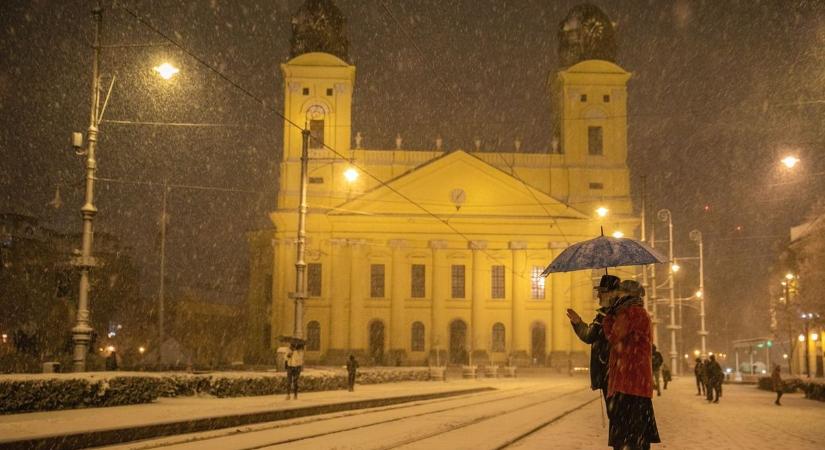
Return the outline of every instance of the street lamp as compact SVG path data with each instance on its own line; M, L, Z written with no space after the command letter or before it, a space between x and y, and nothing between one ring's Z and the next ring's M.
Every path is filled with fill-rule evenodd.
M351 183L356 181L358 179L359 175L359 174L358 170L353 167L350 167L345 170L343 174L346 180Z
M706 340L708 333L705 326L705 308L704 285L703 247L703 237L701 231L694 229L689 234L689 238L697 243L699 248L699 289L696 294L696 296L700 301L700 329L698 333L700 335L701 343L701 354L704 359L706 352Z
M781 160L782 164L786 166L789 169L795 168L793 167L800 162L800 159L795 156L791 155L788 155Z
M615 231L612 234L613 237L619 239L624 237L624 233L621 231L617 231L619 230Z
M181 70L167 62L153 68L153 70L159 74L163 79L168 80L170 79L180 72Z
M609 212L609 209L603 206L601 206L596 209L596 213L599 217L603 217L602 218L607 216Z
M670 300L669 304L670 314L670 322L666 328L670 330L671 338L671 347L669 353L671 360L671 368L679 375L678 355L676 348L676 333L678 326L676 325L675 308L674 272L678 270L678 264L675 263L673 256L673 233L672 214L669 209L661 209L656 213L659 220L668 224L668 239L669 245L668 258L671 262L671 269L668 275L668 282L670 293Z

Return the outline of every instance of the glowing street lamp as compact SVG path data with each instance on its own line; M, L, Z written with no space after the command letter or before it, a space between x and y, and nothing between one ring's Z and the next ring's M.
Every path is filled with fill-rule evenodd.
M624 237L624 233L620 231L616 230L618 231L614 231L612 234L613 237L619 239Z
M673 273L677 273L680 269L681 268L679 264L675 262L671 264L671 270Z
M358 179L359 175L359 174L358 170L353 167L350 167L345 170L343 174L346 180L351 183L356 181Z
M800 159L795 156L791 155L785 157L780 161L789 169L790 169L794 168L796 164L800 162Z
M608 215L609 211L609 209L603 206L596 208L596 214L600 217L605 217Z
M177 68L169 63L164 63L160 65L153 68L153 70L159 74L162 78L168 80L175 76L175 75L181 71Z
M702 298L703 296L703 292L700 290L699 290L695 292L695 296L698 298Z
M792 273L788 272L785 276L786 280L788 280L789 281L794 279L794 275Z
M798 337L799 342L805 342L805 336L804 334L800 334Z

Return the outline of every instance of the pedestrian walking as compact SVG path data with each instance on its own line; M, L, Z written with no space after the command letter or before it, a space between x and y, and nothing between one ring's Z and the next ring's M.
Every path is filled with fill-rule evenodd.
M672 375L670 367L665 363L663 363L662 368L662 377L664 386L662 388L667 391L668 383L672 381Z
M663 356L657 349L657 345L652 345L652 367L654 378L654 387L657 392L657 396L661 396L660 379L661 373L661 369L664 362Z
M774 403L779 406L781 406L780 400L783 394L784 390L782 379L780 373L781 369L778 364L774 367L771 378L773 390L775 391L777 395Z
M714 355L711 354L706 364L706 372L708 379L706 397L709 402L718 403L721 393L722 383L724 379L724 375L720 365L716 360Z
M350 392L354 391L354 387L357 374L357 370L359 365L353 354L350 354L346 366L348 374L348 389Z
M703 364L701 358L695 358L695 363L694 372L696 381L697 391L697 395L702 396L700 395L705 395L705 383L703 380Z
M633 280L624 280L620 286L621 296L608 310L603 322L604 333L610 344L608 388L608 411L611 418L608 445L616 449L649 449L651 443L661 443L653 409L651 385L653 384L652 361L652 334L650 318L643 305L644 290L639 283Z
M301 341L295 342L290 345L290 351L287 355L286 361L287 377L287 394L286 399L290 400L290 393L292 393L294 399L297 399L298 389L298 383L304 362L304 343Z
M619 295L620 278L610 275L603 275L598 286L593 287L597 291L600 307L596 312L596 316L590 324L585 323L576 311L567 308L567 315L570 320L574 331L580 340L591 345L590 372L592 390L601 390L606 406L608 382L608 365L610 350L610 345L603 331L602 322L608 308Z

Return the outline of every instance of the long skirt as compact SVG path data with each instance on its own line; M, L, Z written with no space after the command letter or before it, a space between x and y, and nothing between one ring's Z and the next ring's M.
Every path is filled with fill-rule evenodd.
M607 400L610 420L608 445L617 448L627 447L633 449L648 449L651 443L661 443L656 422L651 398L630 395L622 393L616 393Z

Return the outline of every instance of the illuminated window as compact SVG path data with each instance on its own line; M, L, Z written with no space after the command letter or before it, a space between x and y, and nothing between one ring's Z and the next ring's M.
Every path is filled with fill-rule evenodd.
M322 265L319 263L309 263L307 266L307 286L308 296L313 297L320 297L322 292Z
M505 298L505 265L492 265L491 268L491 297L494 299L501 299Z
M370 296L373 298L383 298L385 295L385 264L371 264L370 281Z
M497 352L505 352L505 329L504 325L500 323L493 324L492 333L492 351Z
M588 151L590 155L603 155L603 131L602 127L598 126L588 126Z
M412 264L411 267L411 298L421 298L425 297L425 265L419 264Z
M545 299L545 284L546 278L542 277L541 274L543 272L543 268L540 266L533 266L531 273L531 295L532 299Z
M452 298L465 298L465 265L452 265L451 269L452 289Z
M324 120L310 120L310 137L309 148L314 149L322 149L324 146Z
M310 92L309 88L305 87L302 90L302 92L304 96L308 96Z
M307 328L306 351L320 351L321 345L321 337L320 324L316 321L312 321L307 324Z
M425 329L424 325L420 322L413 322L411 330L411 351L425 351Z

